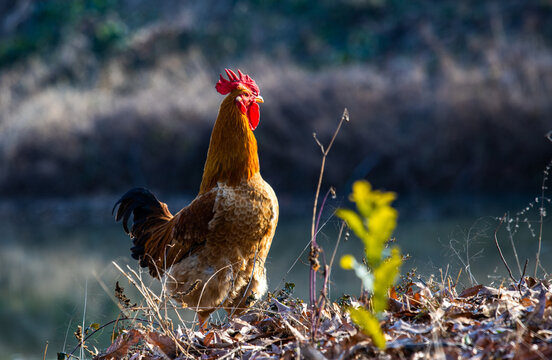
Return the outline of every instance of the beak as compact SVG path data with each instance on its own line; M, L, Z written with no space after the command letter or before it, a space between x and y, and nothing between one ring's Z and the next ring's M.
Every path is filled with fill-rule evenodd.
M259 95L259 96L256 97L255 100L257 103L264 103L264 101L263 97Z

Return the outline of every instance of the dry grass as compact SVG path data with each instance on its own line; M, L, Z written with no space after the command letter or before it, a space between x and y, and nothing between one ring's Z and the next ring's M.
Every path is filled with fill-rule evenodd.
M116 323L109 324L118 335L111 346L99 353L91 349L95 359L128 358L141 355L147 358L184 359L200 357L237 359L278 358L292 359L300 356L319 359L343 359L369 357L397 359L470 358L475 356L489 358L513 356L534 359L545 358L552 354L550 343L550 301L552 297L548 283L528 277L508 286L489 287L478 284L459 293L454 277L441 273L441 281L413 279L411 273L392 293L388 310L381 321L388 342L385 350L378 350L369 338L358 331L342 306L370 306L366 299L340 299L340 304L328 302L320 312L319 328L314 342L309 339L312 314L307 305L290 294L289 290L270 295L245 314L222 324L212 324L205 334L193 330L192 326L178 315L180 310L169 302L164 291L153 291L143 283L140 273L130 269L120 270L139 291L145 304L121 306L123 317Z

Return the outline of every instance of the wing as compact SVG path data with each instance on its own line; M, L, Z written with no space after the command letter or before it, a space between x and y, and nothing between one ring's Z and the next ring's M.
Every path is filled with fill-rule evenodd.
M215 213L215 204L217 193L217 187L210 191L200 195L178 213L172 219L174 223L172 236L173 240L167 250L167 262L171 265L180 261L191 254L197 249L204 245L207 240L209 233L209 224L214 217Z

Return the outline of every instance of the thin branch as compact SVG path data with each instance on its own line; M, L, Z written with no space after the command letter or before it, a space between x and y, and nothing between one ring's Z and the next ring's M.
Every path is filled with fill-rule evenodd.
M319 140L317 137L317 135L314 131L313 136L313 137L316 142L320 148L323 155L325 152L325 150L323 145Z
M331 149L336 138L344 121L350 122L349 121L349 114L347 108L345 108L340 121L336 130L326 150L325 155L327 155Z
M519 258L516 247L514 241L511 225L511 219L509 214L508 212L506 220L505 218L506 225L506 229L508 233L510 242L512 247L514 258L515 258L519 273L522 274L522 269L520 263Z
M48 341L46 341L46 343L43 355L43 360L46 360L46 358L48 347Z
M495 243L502 261L504 264L508 272L510 277L515 284L516 280L513 276L511 270L506 261L504 257L498 242L497 235L497 233L499 229L504 221L506 217L506 213L500 220L500 222L496 229L495 228L494 237Z
M321 292L319 302L317 307L316 316L313 320L312 330L313 334L312 339L316 339L319 324L322 310L325 304L327 297L326 295L327 291L327 285L329 281L329 275L330 273L328 265L325 265L324 272L324 279L323 288Z
M525 275L528 262L528 260L526 257L525 263L523 268L523 272L520 279L520 284L521 282L521 281L524 277Z
M349 121L349 114L347 108L345 108L338 125L333 135L327 148L325 149L314 133L313 136L322 151L322 159L319 177L314 200L311 233L311 249L309 259L310 263L309 280L309 294L311 307L316 307L316 273L319 267L318 259L319 248L316 239L317 229L324 204L327 198L328 192L324 198L319 214L317 219L318 203L327 156L332 147L337 136L344 121ZM314 325L316 311L312 310L312 324ZM314 331L310 334L314 336L315 332Z
M314 202L313 209L311 233L311 254L313 255L317 252L316 233L316 222L318 206L318 200L320 193L325 166L327 156L332 147L338 133L344 121L349 121L349 114L347 109L345 108L340 121L335 132L334 133L326 150L315 135L313 136L317 143L320 147L322 152L322 161ZM315 306L316 280L316 271L314 268L315 264L311 262L310 279L310 302L311 306Z
M346 225L345 221L342 221L341 224L338 235L337 241L332 254L329 265L329 270L328 279L330 279L331 273L331 269L332 271L334 261L338 247L340 243L341 238L343 233L343 231ZM328 295L328 293L325 294Z
M311 266L310 271L310 293L314 296L310 299L313 307L315 303L315 299L314 295L316 291L316 273L320 266L318 258L320 252L320 248L316 241L316 237L313 237L311 244L311 251L309 257L309 261ZM335 191L331 187L325 195L323 200L319 211L315 229L318 229L322 213L329 194L335 195ZM316 320L315 311L313 311L312 321L312 325L314 329L313 336L317 335L315 327Z
M323 176L325 165L325 160L329 152L330 151L344 121L349 121L349 114L347 108L345 108L340 121L336 130L334 133L326 151L315 135L314 136L317 143L321 148L323 155L320 173L316 191L313 209L313 214L311 234L311 238L314 238L315 234L315 221L317 209L318 199L320 191Z
M88 282L88 278L86 278L85 283L84 305L83 311L82 328L83 330L81 331L84 331L85 327L86 312L87 306L87 300ZM80 354L80 358L83 359L84 357L84 341L82 341L81 345Z
M548 178L548 174L550 169L552 165L552 161L551 160L545 169L541 189L541 198L539 211L540 215L540 220L538 244L538 249L536 255L536 261L534 273L534 277L537 278L537 273L540 263L540 255L542 242L543 226L544 219L545 213L544 202L545 196L546 182Z
M528 262L528 258L526 258L525 263L523 268L523 272L521 276L518 284L518 288L520 295L520 297L522 297L521 288L521 284L524 278L526 269Z

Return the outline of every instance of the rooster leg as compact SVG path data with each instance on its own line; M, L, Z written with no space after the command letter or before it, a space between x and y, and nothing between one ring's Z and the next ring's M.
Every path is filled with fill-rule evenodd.
M208 325L208 321L209 315L208 315L205 317L198 313L197 316L198 314L199 331L204 334L206 331Z

